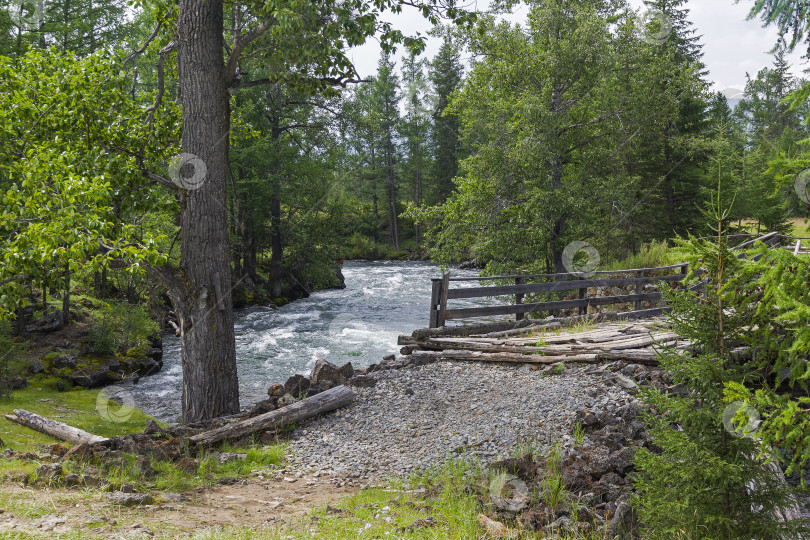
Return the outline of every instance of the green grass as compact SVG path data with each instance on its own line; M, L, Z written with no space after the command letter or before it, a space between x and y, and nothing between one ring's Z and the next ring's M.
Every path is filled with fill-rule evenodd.
M75 388L61 393L56 388L57 378L38 375L29 379L30 385L24 389L13 391L10 399L0 398L0 414L12 414L14 409L24 409L70 425L100 436L109 437L143 431L148 416L137 408L133 410L131 415L122 422L112 422L104 419L96 409L99 390L88 390ZM0 417L0 437L8 448L22 452L34 452L40 444L64 443L48 435L39 433ZM110 404L111 413L115 412L116 404Z
M56 510L53 504L42 501L45 497L41 497L39 502L34 502L4 493L0 492L0 506L5 512L9 512L20 518L31 519L36 519L48 514L55 513Z
M649 268L672 265L684 262L685 258L685 254L681 248L668 246L667 241L655 241L643 245L637 254L631 255L624 259L619 261L612 261L610 265L599 270L617 270L641 268Z
M793 228L792 235L798 237L810 237L810 220L803 218L794 218L790 220L792 224Z
M228 477L243 477L263 468L281 465L287 448L282 445L265 446L250 444L245 447L233 447L226 444L213 453L201 456L197 470L189 472L180 470L172 463L153 460L149 464L157 474L150 478L145 477L135 456L123 456L120 463L106 470L104 476L113 486L128 484L144 489L163 491L182 491L215 483L218 479ZM14 409L24 409L104 437L110 437L142 432L149 417L139 409L132 409L132 415L120 422L106 421L96 409L99 390L75 389L59 393L56 388L57 378L38 376L31 379L30 387L13 392L11 399L0 399L0 414L11 414ZM0 417L0 437L7 447L20 452L38 452L42 445L58 443L68 447L72 445ZM0 477L16 477L26 473L34 481L34 470L41 464L37 460L0 459ZM88 468L96 468L97 464L66 462L64 466L65 473L84 474ZM247 453L246 459L219 464L216 457L219 452ZM110 403L112 409L118 406Z

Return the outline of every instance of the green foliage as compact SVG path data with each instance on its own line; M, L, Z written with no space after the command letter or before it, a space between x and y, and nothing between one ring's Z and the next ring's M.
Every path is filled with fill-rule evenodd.
M486 272L492 274L525 271L532 273L564 272L562 253L569 242L586 239L608 246L625 246L636 239L636 214L647 205L635 165L627 166L628 161L650 152L644 141L656 135L658 124L646 121L650 115L666 118L676 113L678 95L695 84L690 69L680 69L674 81L671 74L672 53L655 51L637 37L632 21L621 2L552 2L533 5L525 27L515 27L486 18L467 36L473 53L480 58L444 113L458 115L464 144L471 154L461 164L454 194L442 205L408 212L414 219L426 225L433 258L442 265L472 257L487 264ZM650 85L663 77L672 83L651 93Z
M90 327L90 353L102 355L112 355L118 353L135 353L142 352L150 345L150 338L156 335L159 331L159 327L152 319L147 309L143 306L130 304L126 302L114 302L94 314Z
M789 250L771 250L761 247L751 254L760 258L746 263L733 284L747 302L749 328L746 332L745 344L752 350L752 367L767 375L754 389L729 381L726 391L726 401L742 401L756 410L763 421L757 434L762 440L763 455L767 449L775 449L788 464L788 473L798 472L810 457L810 421L806 413L810 400L806 397L793 398L783 391L788 387L807 391L810 369L807 360L810 349L810 293L807 287L810 277L810 265L805 257L793 255Z
M546 471L541 486L542 496L547 506L554 512L559 508L567 503L571 495L567 490L561 474L563 460L560 445L555 445L546 460Z
M669 318L675 332L692 342L696 355L673 350L661 352L661 365L670 372L673 382L683 385L687 397L666 394L654 389L642 389L642 398L650 408L644 415L649 430L660 453L641 448L634 457L638 473L634 483L638 493L632 502L646 528L645 538L669 538L679 535L706 538L776 537L807 530L805 522L784 523L778 513L796 503L795 494L782 481L781 473L768 466L764 457L766 447L749 437L736 437L723 421L726 404L724 393L727 384L736 389L760 380L754 365L731 351L751 340L750 323L756 307L737 279L746 263L729 250L723 225L728 216L719 192L709 212L715 218L717 239L713 242L691 238L680 243L688 252L691 271L684 284L693 285L706 275L710 278L704 294L690 289L664 289L665 297L673 310ZM705 268L705 275L696 271Z
M141 102L129 98L131 84L113 56L102 52L83 58L49 49L30 51L17 60L0 57L0 136L5 142L0 151L0 280L11 279L0 288L0 316L7 316L26 301L25 291L16 276L23 276L37 284L60 282L64 271L75 272L85 265L97 270L114 258L158 264L166 260L155 248L154 237L140 237L134 220L122 222L123 217L149 208L174 206L174 202L152 194L139 168L139 159L161 159L168 149L164 142L174 134L172 107L157 115L152 127L142 120L146 114Z

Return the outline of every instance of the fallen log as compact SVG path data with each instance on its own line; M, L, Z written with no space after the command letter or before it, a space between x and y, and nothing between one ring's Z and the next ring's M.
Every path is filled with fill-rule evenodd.
M107 439L57 421L30 412L25 410L15 409L13 415L5 415L5 418L11 421L57 438L74 444L95 443L106 441Z
M498 338L518 335L532 333L530 332L543 331L553 329L558 329L562 327L561 323L557 322L552 322L550 323L537 325L524 328L519 328L496 332L492 332L480 335L480 337L491 338Z
M190 437L191 442L198 445L208 445L228 439L237 439L257 432L275 429L327 412L337 409L351 403L354 398L354 392L345 385L341 385L305 399L247 420L231 424Z
M620 360L636 364L640 364L650 366L659 366L659 361L657 353L651 349L624 349L626 350L605 351L598 353L599 359L603 361L618 361Z
M551 356L511 353L486 353L478 351L462 350L424 351L419 350L412 353L412 357L436 361L446 360L451 361L472 361L540 364L553 364L561 362L578 363L593 363L598 361L598 354L585 354L561 356Z
M486 353L510 353L530 355L536 354L557 355L564 355L579 354L579 351L574 350L569 346L554 345L538 347L522 346L512 346L482 342L475 342L467 340L435 339L425 339L420 344L420 348L432 351L455 350L459 350L476 351Z

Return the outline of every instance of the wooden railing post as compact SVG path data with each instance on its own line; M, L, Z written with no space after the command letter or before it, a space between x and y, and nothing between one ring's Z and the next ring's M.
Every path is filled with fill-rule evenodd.
M430 308L429 328L439 328L439 308L441 300L441 294L443 281L435 277L432 281L431 303Z
M638 296L639 295L643 294L643 283L639 281L636 285L635 292ZM642 305L641 299L634 301L634 311L638 311L641 310ZM644 270L639 270L636 274L636 278L644 278Z
M581 288L578 290L579 294L578 295L580 300L585 299L587 295L587 288ZM587 314L587 306L580 306L578 310L578 314L581 316Z
M449 281L450 275L449 271L444 273L442 281L441 296L441 303L439 315L438 320L439 327L443 327L445 325L446 319L447 304L449 287Z
M515 304L518 305L523 304L524 294L520 293L515 293ZM520 277L515 277L515 285L520 285L524 283L524 279ZM520 321L524 319L524 313L516 313L516 321Z

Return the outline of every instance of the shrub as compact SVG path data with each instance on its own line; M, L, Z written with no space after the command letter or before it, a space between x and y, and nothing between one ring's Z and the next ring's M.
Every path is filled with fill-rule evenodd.
M152 320L146 308L139 305L133 305L126 302L116 302L108 305L93 315L90 330L90 352L102 355L111 355L117 353L124 353L130 350L145 350L149 345L150 337L160 331L157 323Z

